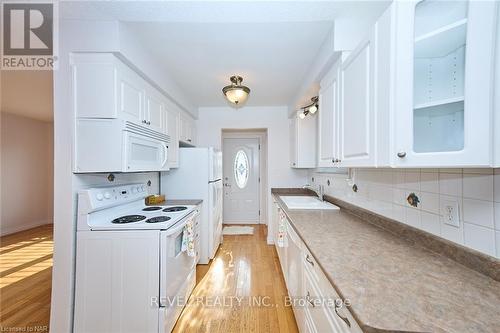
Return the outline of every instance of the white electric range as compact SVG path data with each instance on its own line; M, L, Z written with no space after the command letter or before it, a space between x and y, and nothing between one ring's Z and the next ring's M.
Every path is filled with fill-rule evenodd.
M187 205L183 206L146 206L144 200L147 195L146 187L143 183L117 186L86 189L78 193L77 240L76 259L74 332L170 332L195 285L197 256L189 256L183 245L184 232L188 224L196 230L199 223L199 212L196 206Z

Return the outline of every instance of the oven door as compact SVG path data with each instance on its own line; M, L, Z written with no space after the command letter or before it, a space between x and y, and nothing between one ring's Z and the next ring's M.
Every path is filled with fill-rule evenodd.
M177 298L182 287L191 272L195 270L196 258L188 256L187 251L182 251L182 240L184 227L191 219L194 224L194 219L198 213L194 212L170 229L160 232L160 306L175 306L179 300Z
M123 154L124 158L123 172L148 171L165 171L169 170L167 160L167 156L168 148L165 142L143 135L131 132L124 131L124 150Z

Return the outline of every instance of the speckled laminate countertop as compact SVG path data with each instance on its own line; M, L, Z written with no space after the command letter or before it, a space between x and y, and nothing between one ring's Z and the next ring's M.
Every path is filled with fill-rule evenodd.
M445 256L432 252L405 239L365 221L343 209L339 211L288 210L285 204L280 200L278 191L273 191L274 196L289 218L293 226L321 267L328 279L343 298L351 301L352 305L349 309L363 330L369 332L399 332L403 331L424 332L500 332L500 282L456 262Z

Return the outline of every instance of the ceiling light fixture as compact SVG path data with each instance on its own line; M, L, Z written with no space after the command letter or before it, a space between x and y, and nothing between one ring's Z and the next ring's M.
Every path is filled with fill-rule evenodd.
M247 87L240 84L244 79L240 76L230 76L230 80L233 84L226 86L222 89L223 93L228 101L238 106L244 103L247 99L251 90Z
M319 97L317 96L311 98L311 103L301 108L301 110L298 115L300 119L303 119L309 114L313 115L318 111L319 107L318 103L319 99Z

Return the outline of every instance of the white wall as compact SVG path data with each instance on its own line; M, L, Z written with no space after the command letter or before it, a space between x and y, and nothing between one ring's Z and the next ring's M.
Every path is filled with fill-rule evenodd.
M325 193L419 229L426 231L435 235L495 257L500 258L500 169L383 169L351 169L352 182L347 180L348 176L343 175L313 172L309 175L315 179L315 183L325 185ZM456 227L444 223L444 208L441 200L451 200L458 202L460 226ZM414 193L421 199L419 204L416 208L409 205L406 199L410 193ZM358 188L358 193L354 193L351 186L355 183ZM330 186L326 183L330 179Z
M267 187L268 199L267 207L272 207L272 199L270 193L270 189L274 187L296 187L304 185L307 180L307 170L292 169L289 165L289 138L288 107L244 107L240 109L235 109L228 107L203 107L199 109L199 118L197 122L197 130L198 136L197 141L200 146L213 146L220 149L222 140L221 141L222 129L267 129L268 189ZM271 220L271 214L272 210L268 209L267 221Z
M0 142L1 148L1 184L0 235L4 235L34 227L39 225L52 223L53 217L53 127L52 123L7 113L1 111L1 138Z

